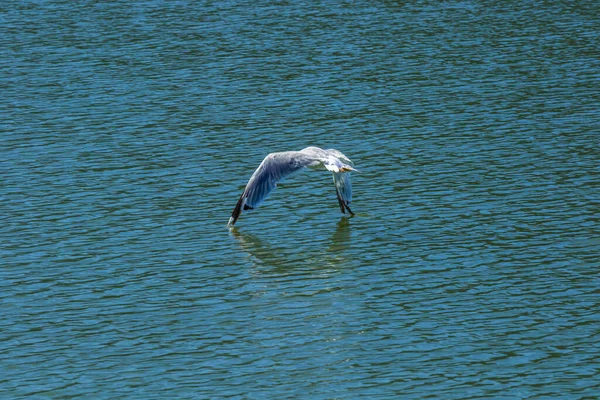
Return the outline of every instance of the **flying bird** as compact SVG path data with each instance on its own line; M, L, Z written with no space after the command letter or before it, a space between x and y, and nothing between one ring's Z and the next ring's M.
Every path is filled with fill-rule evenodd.
M342 214L347 210L350 214L355 215L349 207L352 197L351 183L349 175L350 171L358 171L352 167L352 161L338 150L332 149L323 149L311 146L299 151L290 151L271 153L266 156L249 180L232 213L228 225L233 227L243 211L252 210L258 207L275 187L277 183L294 173L307 167L316 168L324 166L327 170L332 171L338 201Z

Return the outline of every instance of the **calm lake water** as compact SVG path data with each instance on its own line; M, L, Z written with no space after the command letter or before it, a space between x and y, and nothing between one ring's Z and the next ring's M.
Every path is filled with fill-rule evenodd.
M366 2L10 1L0 4L0 221L0 397L317 399L464 398L595 398L600 392L600 1L468 1ZM283 182L260 209L242 215L234 230L225 225L248 178L268 152L300 149L310 145L339 149L352 159L361 173L353 175L355 217L340 215L330 173L307 171Z

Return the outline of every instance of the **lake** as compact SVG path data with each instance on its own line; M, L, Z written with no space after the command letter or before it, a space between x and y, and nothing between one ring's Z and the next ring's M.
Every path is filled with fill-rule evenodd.
M0 6L1 164L0 193L0 397L13 398L291 398L336 399L594 398L600 391L600 135L600 3L592 1L499 2L453 1L302 2L8 1ZM338 149L352 159L360 173L352 173L354 216L341 215L329 171L306 171L282 182L260 208L243 214L233 229L225 225L250 175L269 152L299 150L309 145Z

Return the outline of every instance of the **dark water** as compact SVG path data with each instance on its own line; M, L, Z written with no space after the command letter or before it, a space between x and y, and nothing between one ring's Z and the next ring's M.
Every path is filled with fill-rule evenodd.
M4 1L0 6L0 166L0 397L172 398L594 398L600 391L600 216L600 3L593 1L493 2L185 2ZM258 211L244 214L233 231L224 226L248 177L268 152L301 149L309 145L338 148L355 161L353 219L340 216L329 173L308 171L284 182Z

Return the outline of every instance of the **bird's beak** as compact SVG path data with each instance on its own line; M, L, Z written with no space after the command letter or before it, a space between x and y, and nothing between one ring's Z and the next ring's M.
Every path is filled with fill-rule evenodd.
M359 171L351 167L344 167L339 169L341 170L339 171L344 172L348 172L352 171L359 172Z

